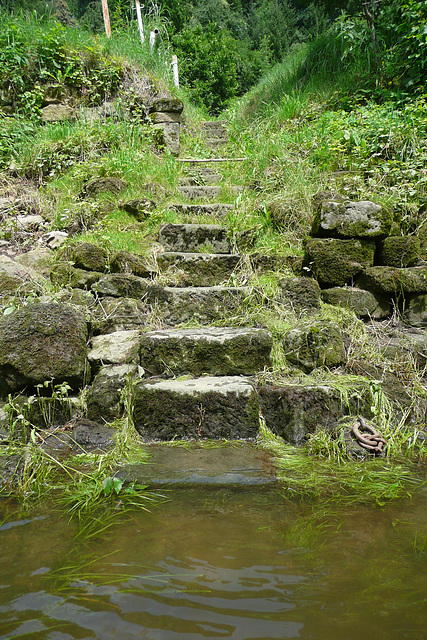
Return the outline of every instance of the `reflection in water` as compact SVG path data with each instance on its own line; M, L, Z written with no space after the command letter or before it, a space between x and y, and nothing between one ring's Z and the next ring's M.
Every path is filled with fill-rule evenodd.
M425 496L383 510L361 507L346 511L327 511L325 505L292 505L272 490L238 492L195 489L172 493L171 502L160 506L150 515L134 511L126 523L119 524L100 537L76 543L74 527L51 512L25 520L9 517L0 530L0 639L75 640L91 638L102 640L144 638L159 640L226 638L234 640L259 640L289 638L317 640L425 639L426 557Z

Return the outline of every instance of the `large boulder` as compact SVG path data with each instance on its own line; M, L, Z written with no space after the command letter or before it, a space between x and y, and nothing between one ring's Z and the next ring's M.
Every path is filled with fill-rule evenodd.
M69 245L66 250L66 257L74 263L74 267L80 269L95 272L105 272L109 262L107 251L101 247L91 243L83 242L72 245Z
M384 239L381 250L381 263L387 266L402 268L415 266L418 262L420 258L420 239L414 236L392 236Z
M309 267L320 284L327 287L346 285L365 268L373 265L376 246L374 241L354 239L344 240L332 238L312 238L306 243L307 261Z
M321 294L322 300L326 303L332 305L350 309L359 317L363 318L380 319L387 317L390 313L390 304L387 298L384 298L377 294L355 287L334 287L332 288L323 290Z
M405 321L412 326L416 327L427 328L427 294L417 295L411 296L406 309L404 316Z
M320 202L313 221L312 234L316 236L321 236L347 238L374 238L387 236L390 232L393 220L391 213L370 201L363 201L355 202L348 200L343 201L325 200Z
M299 277L283 279L279 281L279 287L281 295L281 300L285 305L293 310L297 314L308 314L317 312L320 308L320 287L316 280L309 278Z
M358 389L348 393L346 400L340 390L328 384L313 384L299 385L291 383L283 386L271 385L262 386L259 390L260 405L261 413L265 420L267 426L272 432L281 437L287 442L297 445L303 444L309 435L320 429L327 431L333 431L336 427L340 418L351 413L356 414L360 412L366 415L369 410L369 389L367 384L360 384Z
M84 383L87 368L87 348L86 344L88 335L86 320L81 312L67 305L50 303L28 305L7 316L0 318L0 396L23 389L26 385L33 386L48 380L53 380L55 385L66 380L75 390Z
M25 266L6 256L0 256L0 296L6 295L7 296L20 294L25 295L31 293L40 293L47 282L45 278L37 271L31 267Z
M427 266L400 268L380 266L366 268L358 280L358 286L383 294L389 294L399 296L403 294L427 294Z
M338 325L330 321L317 321L295 327L287 332L283 340L283 345L286 358L290 363L307 372L309 372L318 367L324 367L331 368L343 365L346 361L346 355L342 333Z
M137 364L125 364L123 365L107 365L101 368L87 392L87 415L88 419L100 422L111 422L123 415L124 407L124 400L121 394L125 388L128 377L134 378L137 373Z

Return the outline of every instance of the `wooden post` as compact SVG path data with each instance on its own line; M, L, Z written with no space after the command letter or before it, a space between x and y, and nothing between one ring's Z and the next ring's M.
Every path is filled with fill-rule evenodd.
M104 21L105 31L108 38L112 37L111 36L111 32L109 16L108 4L108 0L102 0L102 8Z
M178 60L177 55L173 55L172 58L173 77L175 87L179 89L179 79L178 64Z
M140 36L141 40L141 43L144 44L145 40L143 29L143 25L141 13L141 6L139 0L135 0L138 23ZM143 9L144 5L142 5Z

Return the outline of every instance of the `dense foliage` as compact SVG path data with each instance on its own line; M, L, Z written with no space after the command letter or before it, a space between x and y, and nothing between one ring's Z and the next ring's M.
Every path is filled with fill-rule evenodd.
M194 100L216 114L226 106L232 97L241 95L254 85L270 64L280 61L293 47L308 43L309 53L301 73L302 77L322 72L329 80L343 73L352 75L349 84L359 90L376 91L376 98L382 100L391 93L421 93L425 88L427 39L427 0L302 0L180 0L148 0L143 7L145 28L157 27L161 30L163 48L172 49L179 57L183 84L188 88ZM33 0L30 10L40 15L51 12L63 24L80 25L96 33L104 31L100 0ZM109 0L112 31L137 35L135 0ZM0 0L0 6L9 11L29 11L28 3L23 0Z

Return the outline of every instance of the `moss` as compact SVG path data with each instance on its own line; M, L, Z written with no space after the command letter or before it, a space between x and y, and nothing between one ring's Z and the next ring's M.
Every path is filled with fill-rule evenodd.
M386 238L383 242L381 253L381 261L383 265L401 268L415 266L420 258L420 253L421 249L420 244L420 240L414 236L405 237L401 236L396 237L394 236Z
M351 239L345 240L330 238L312 238L306 242L307 264L321 285L328 286L343 286L362 271L366 267L373 265L375 250L375 242L368 240Z

